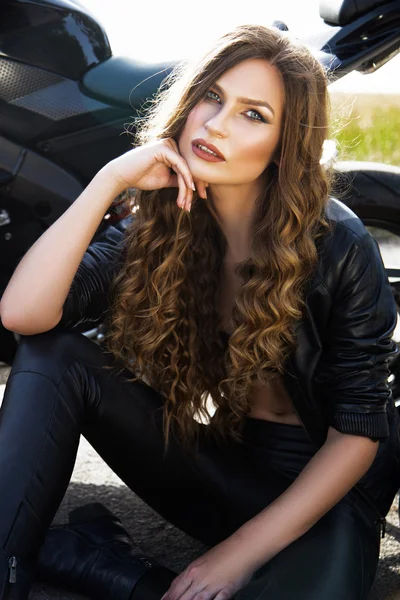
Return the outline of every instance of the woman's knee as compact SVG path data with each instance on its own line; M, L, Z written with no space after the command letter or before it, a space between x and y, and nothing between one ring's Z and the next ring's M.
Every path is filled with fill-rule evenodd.
M74 361L79 360L99 362L100 347L80 333L75 331L59 330L52 330L31 336L22 336L12 367L12 375L21 371L39 373L48 377L56 384L60 381L66 370Z

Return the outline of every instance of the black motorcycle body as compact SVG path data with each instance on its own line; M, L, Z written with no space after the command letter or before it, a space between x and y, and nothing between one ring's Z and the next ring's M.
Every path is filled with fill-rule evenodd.
M103 165L132 147L132 122L148 98L152 97L174 64L145 64L128 57L113 56L106 33L93 15L78 0L2 0L0 7L0 295L5 288L18 262L36 240L74 201ZM329 25L321 35L313 36L312 42L319 60L329 69L332 81L356 69L366 73L376 69L396 54L400 47L400 0L385 2L377 0L320 0L320 15ZM336 167L337 172L346 171L351 174L351 184L344 200L367 224L382 225L400 235L400 170L372 165L367 168L358 162L352 172L345 163ZM11 364L17 343L14 334L0 326L0 360ZM109 225L107 213L96 235Z

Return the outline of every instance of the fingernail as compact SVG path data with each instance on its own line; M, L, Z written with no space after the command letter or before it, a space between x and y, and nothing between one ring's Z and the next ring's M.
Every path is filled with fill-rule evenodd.
M192 183L192 187L193 191L196 191L196 188L194 183Z

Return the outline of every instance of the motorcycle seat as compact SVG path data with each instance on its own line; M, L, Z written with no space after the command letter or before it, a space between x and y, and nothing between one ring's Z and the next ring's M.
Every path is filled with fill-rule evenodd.
M111 105L115 105L125 108L139 108L145 99L152 96L163 80L171 71L174 65L165 63L155 64L147 64L125 57L114 56L88 70L81 81L81 90L86 94L96 99Z
M366 13L384 4L388 4L390 0L337 0L333 2L330 0L320 0L319 5L319 13L321 18L328 23L337 25L344 26L354 21Z

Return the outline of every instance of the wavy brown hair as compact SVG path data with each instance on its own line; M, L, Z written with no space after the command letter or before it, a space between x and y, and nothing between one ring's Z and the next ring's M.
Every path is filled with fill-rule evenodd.
M197 438L199 419L207 422L206 431L223 442L230 438L240 442L244 416L249 413L251 393L284 373L286 360L295 344L294 328L302 314L306 284L318 262L316 240L329 228L324 213L330 190L328 177L320 163L323 143L328 131L328 92L324 70L308 49L277 30L257 25L245 25L223 35L201 60L184 68L178 67L162 87L137 133L136 145L167 137L178 140L190 112L205 96L214 83L226 70L249 58L263 58L279 71L284 87L284 109L279 150L280 166L270 163L265 170L265 189L257 204L257 212L250 256L235 269L242 281L241 291L235 299L233 314L234 329L226 349L219 333L221 318L217 311L221 272L227 241L213 214L212 200L203 200L195 194L191 214L176 206L177 190L138 191L134 198L135 216L124 240L126 257L123 267L116 277L105 346L133 374L131 381L142 380L163 396L163 419L166 450L171 431L190 450Z

